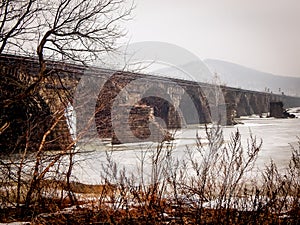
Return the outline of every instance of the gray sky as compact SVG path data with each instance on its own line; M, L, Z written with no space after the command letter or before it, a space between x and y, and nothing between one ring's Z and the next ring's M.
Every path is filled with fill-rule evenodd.
M133 20L128 22L128 26L130 42L149 41L160 41L175 44L188 50L199 56L200 59L211 58L224 60L239 64L262 71L279 75L294 76L300 77L300 0L197 0L136 0L136 8L133 12Z

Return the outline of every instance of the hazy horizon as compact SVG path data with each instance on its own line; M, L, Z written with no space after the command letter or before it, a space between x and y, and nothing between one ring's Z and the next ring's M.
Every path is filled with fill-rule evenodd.
M300 2L295 0L286 1L280 0L275 2L254 0L248 3L235 0L222 1L212 0L190 0L189 2L168 0L162 1L154 0L150 1L145 0L136 2L136 7L132 12L133 19L127 23L128 33L128 39L131 43L145 41L157 41L166 42L177 45L190 51L198 56L201 60L208 59L216 59L242 65L263 72L292 77L300 77L300 66L299 62L300 56Z

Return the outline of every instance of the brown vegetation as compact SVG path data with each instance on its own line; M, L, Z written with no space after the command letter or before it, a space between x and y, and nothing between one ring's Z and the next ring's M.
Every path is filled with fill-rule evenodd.
M133 174L127 172L125 168L119 168L117 163L113 160L112 153L106 152L107 163L103 164L102 176L104 183L99 185L90 185L54 179L58 177L59 171L50 179L41 179L35 190L29 205L23 205L23 193L28 195L28 189L22 187L18 198L12 198L14 191L18 189L18 183L1 183L2 206L1 211L2 222L20 219L30 221L34 224L145 224L298 224L300 219L300 149L292 148L292 157L284 175L279 173L275 165L272 161L261 174L251 178L249 177L260 149L261 143L254 138L250 138L248 149L243 149L239 132L234 133L230 142L226 144L223 140L222 131L219 127L213 127L206 132L208 142L203 143L203 137L198 137L195 149L187 149L186 156L183 160L176 159L173 153L173 146L164 142L158 145L156 149L141 152L140 163L137 171ZM151 173L147 174L146 161L148 157L151 161L150 166ZM19 197L19 203L15 203Z

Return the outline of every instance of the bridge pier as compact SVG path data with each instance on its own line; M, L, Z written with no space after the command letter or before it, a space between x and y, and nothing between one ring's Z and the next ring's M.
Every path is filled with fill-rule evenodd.
M119 71L112 71L94 68L92 74L99 77L98 81L102 82L100 90L96 90L97 94L95 102L88 106L79 106L77 113L80 115L82 108L88 108L95 113L95 123L99 138L112 138L118 128L112 125L112 114L118 115L127 122L137 124L139 119L140 127L145 130L146 125L160 126L166 129L180 128L190 124L209 123L218 115L227 104L227 111L228 124L232 123L233 112L236 111L237 117L245 115L260 114L269 111L269 102L274 101L283 101L286 108L300 106L300 98L226 87L217 87L213 85L183 80ZM58 115L62 115L61 119L47 141L53 145L57 143L56 149L63 149L71 142L66 120L63 114L68 104L73 102L75 90L82 77L89 75L85 67L57 62L48 62L49 75L39 86L38 90L33 97L39 96L41 101L34 106L33 101L25 103L24 114L8 115L5 103L13 97L15 89L1 80L1 103L0 127L4 126L8 117L12 121L25 120L23 125L14 126L16 130L9 133L11 140L17 140L13 133L24 136L26 132L31 132L24 124L29 118L25 114L36 107L38 113L41 108L47 114L45 118L42 113L31 114L34 122L40 121L43 125L47 124L47 116L56 119ZM37 60L30 58L6 55L0 55L0 61L1 75L11 80L15 79L20 87L27 87L37 79L39 68ZM36 134L40 137L46 132L47 126ZM1 134L0 142L5 143L8 137ZM216 88L221 88L222 93L216 93ZM129 107L129 111L122 110L123 106ZM156 121L149 118L156 117ZM44 109L41 105L46 104ZM220 102L220 97L224 97ZM147 135L146 131L142 135ZM65 140L67 144L62 144ZM137 116L138 112L142 115Z

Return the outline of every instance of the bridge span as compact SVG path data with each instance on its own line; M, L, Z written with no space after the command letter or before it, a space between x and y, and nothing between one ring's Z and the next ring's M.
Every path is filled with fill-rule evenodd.
M59 118L47 139L48 144L50 149L62 149L72 142L67 119L65 115L66 108L70 105L74 106L78 117L90 120L90 116L94 116L96 135L101 138L113 138L115 143L149 140L150 135L153 140L169 137L164 130L173 129L178 129L191 124L208 123L218 120L227 125L232 125L235 117L245 116L254 114L261 115L269 112L269 106L271 101L283 101L285 108L300 106L300 98L296 97L260 92L179 79L121 71L116 71L98 68L94 68L60 62L51 61L47 62L47 73L34 94L20 99L15 99L38 79L39 65L36 59L12 55L0 55L1 82L1 103L0 128L9 123L9 127L0 135L0 149L8 148L6 140L13 141L19 141L22 146L29 140L32 145L39 142L46 130L50 129L52 124ZM31 136L24 135L29 129ZM82 124L78 124L79 129L83 130ZM153 131L157 134L154 138ZM9 101L14 103L7 105Z

